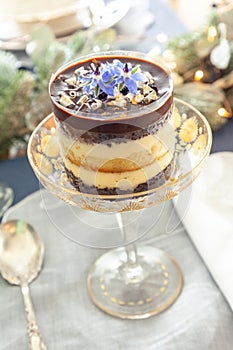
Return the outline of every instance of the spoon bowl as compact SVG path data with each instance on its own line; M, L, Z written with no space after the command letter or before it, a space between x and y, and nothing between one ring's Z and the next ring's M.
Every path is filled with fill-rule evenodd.
M41 269L44 255L44 246L38 234L32 226L24 221L20 220L13 220L3 223L0 227L0 270L4 279L6 279L10 284L20 285L25 282L29 283L35 279Z
M29 289L29 283L33 281L36 278L40 271L42 266L44 255L44 246L38 234L30 224L22 220L13 220L2 223L0 226L0 271L3 278L11 284L18 285L20 286L23 295L28 325L28 346L29 350L46 350L46 347L42 339L36 320L35 314L31 300Z

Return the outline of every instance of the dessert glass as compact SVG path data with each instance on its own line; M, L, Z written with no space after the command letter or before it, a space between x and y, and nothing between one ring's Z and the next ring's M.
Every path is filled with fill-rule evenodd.
M169 307L176 299L181 291L183 283L181 270L177 262L168 254L156 248L149 246L136 246L129 227L129 212L142 210L153 205L160 204L178 195L181 191L189 186L200 173L203 162L209 154L211 145L211 131L208 123L201 113L185 102L175 99L174 122L171 126L171 134L174 139L174 144L172 166L169 174L165 174L163 180L155 186L149 186L144 190L135 192L131 191L112 193L101 193L97 190L92 193L85 191L79 190L72 185L66 174L64 162L64 149L59 149L57 145L57 124L53 113L48 116L40 123L31 136L28 146L28 157L33 170L43 186L50 192L73 206L77 206L83 209L100 212L115 213L119 224L119 232L127 243L123 247L119 247L104 254L92 265L87 278L87 286L92 301L102 310L116 317L132 319L146 318L156 314ZM121 55L133 55L125 51ZM135 53L135 57L140 54Z

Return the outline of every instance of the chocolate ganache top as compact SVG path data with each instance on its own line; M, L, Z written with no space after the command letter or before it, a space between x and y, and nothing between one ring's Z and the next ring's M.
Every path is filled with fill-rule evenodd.
M54 111L55 117L62 122L64 121L76 129L105 133L121 133L148 127L156 123L160 124L162 119L167 115L171 108L173 103L173 88L171 79L166 71L162 67L143 58L137 58L129 56L117 55L109 55L105 56L100 54L99 56L85 58L67 65L52 76L49 87L49 91Z

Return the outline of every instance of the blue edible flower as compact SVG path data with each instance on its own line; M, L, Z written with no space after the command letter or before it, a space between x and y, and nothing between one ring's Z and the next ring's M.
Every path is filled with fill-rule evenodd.
M114 88L117 87L120 91L125 84L130 93L136 95L138 88L138 82L147 82L148 80L145 74L141 73L139 66L132 67L132 65L128 63L123 64L120 60L116 59L111 63L107 62L103 64L98 63L93 71L83 76L81 75L79 78L84 85L86 93L90 94L93 91L94 96L96 97L103 92L110 96L114 96Z
M119 60L114 60L114 64L120 71L117 81L118 84L123 83L124 83L127 88L128 88L129 92L135 95L136 95L137 91L137 82L147 82L148 80L146 76L142 73L140 71L139 65L133 68L129 63L124 64Z

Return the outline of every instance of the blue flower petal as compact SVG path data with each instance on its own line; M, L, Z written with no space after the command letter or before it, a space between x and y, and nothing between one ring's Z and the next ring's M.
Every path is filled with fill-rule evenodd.
M102 79L104 82L108 82L110 79L111 81L111 79L114 75L111 71L107 71L107 69L102 75Z
M131 76L134 80L142 82L146 82L148 81L147 77L143 74L139 72L135 72L134 74L131 74Z
M113 66L111 69L111 74L114 76L121 76L122 74L122 69L116 66Z
M119 84L123 82L124 81L123 76L119 76L119 77L115 79L116 84Z
M135 80L130 77L126 77L125 80L125 84L129 91L131 93L135 95L136 95L137 91L137 84Z
M97 85L97 80L95 79L93 79L90 85L91 85L92 88L95 88Z
M114 66L116 66L122 69L124 68L124 64L119 60L118 59L114 59L113 62Z
M105 92L105 86L102 80L99 80L99 86L102 91Z
M135 95L138 90L137 82L144 82L148 81L148 80L145 74L143 74L137 66L133 68L131 63L126 64L115 58L111 63L107 62L98 68L98 75L96 70L84 75L80 75L78 78L80 83L84 84L86 93L93 93L98 94L104 92L110 96L114 96L114 87L121 88L124 84L128 88L129 92ZM99 89L96 88L99 87Z
M99 82L99 86L101 90L107 94L107 95L114 96L114 86L111 84L104 84L104 83L101 79Z
M85 86L85 92L88 94L90 92L91 84L89 84Z
M112 85L108 85L107 87L106 85L105 93L109 95L110 96L114 96L114 87Z
M82 83L86 83L91 82L93 78L91 77L86 76L84 77L80 77L80 79L79 79Z

